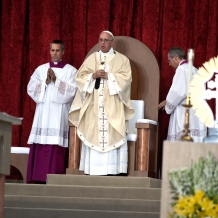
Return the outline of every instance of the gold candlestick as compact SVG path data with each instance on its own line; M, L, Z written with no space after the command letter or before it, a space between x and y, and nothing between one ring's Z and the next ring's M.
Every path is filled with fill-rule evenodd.
M188 64L187 79L187 94L189 97L189 89L190 81L192 78L192 71L194 56L194 50L192 49L188 49L187 60L188 58Z
M185 104L183 106L186 108L185 113L185 120L183 134L180 139L182 141L188 141L193 142L193 140L189 134L190 133L189 128L189 108L191 108L192 107L190 99L189 87L191 78L192 78L192 71L194 55L194 50L192 49L188 49L188 53L187 55L188 59L188 63L187 80L187 94Z
M193 140L189 134L190 133L189 128L189 108L191 108L192 107L190 99L190 97L188 94L186 98L186 103L182 105L186 108L185 115L185 120L183 133L185 133L181 136L180 140L182 141L186 141L193 142Z

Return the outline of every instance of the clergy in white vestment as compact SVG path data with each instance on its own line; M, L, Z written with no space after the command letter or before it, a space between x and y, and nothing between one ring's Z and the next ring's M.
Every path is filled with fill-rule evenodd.
M54 40L50 45L50 49L51 61L38 67L31 77L27 87L27 91L29 95L36 103L36 108L34 118L30 135L27 143L30 144L30 151L28 163L27 182L45 183L47 174L65 174L65 170L67 166L68 154L68 113L76 92L76 86L75 77L77 70L72 66L64 62L62 59L64 52L64 45L62 41L58 40Z
M71 123L77 127L77 133L82 142L82 149L79 170L84 171L85 174L94 175L102 175L127 173L128 151L126 138L128 122L134 115L134 111L131 104L130 99L131 84L132 78L130 63L128 58L113 49L112 45L114 38L113 34L107 30L100 33L99 42L100 50L90 55L84 62L78 71L76 78L76 82L78 89L73 103L68 116Z
M185 107L181 105L185 104L187 94L188 76L188 63L185 59L185 53L181 48L177 47L172 47L168 53L168 60L169 66L173 67L176 70L171 87L168 93L166 100L162 102L158 105L158 108L165 108L166 113L170 115L170 119L169 123L167 141L179 141L183 133L185 118ZM199 119L195 116L194 111L191 107L189 113L189 126L190 136L193 138L194 142L201 142L206 135L206 128L203 123L201 123ZM191 70L191 78L197 71L197 69L193 66Z

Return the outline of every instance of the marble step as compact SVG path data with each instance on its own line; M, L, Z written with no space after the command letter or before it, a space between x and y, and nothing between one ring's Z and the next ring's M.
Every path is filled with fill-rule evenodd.
M44 196L73 197L106 198L134 199L141 199L146 200L144 199L155 200L160 200L161 190L160 188L149 188L115 187L93 186L64 185L47 185L25 184L21 184L5 183L5 196L10 195L14 195L25 196L23 195L32 196Z
M66 175L48 174L47 177L47 184L60 185L72 185L93 186L102 186L123 187L140 187L161 188L161 180L151 178L147 177L136 177L116 176L100 176L80 175Z
M84 218L82 217L89 218L134 218L159 218L160 214L159 213L139 212L117 211L110 211L109 207L107 211L95 210L85 210L65 209L66 210L60 209L56 209L34 208L15 208L5 207L4 212L4 218L10 218L14 217L19 218L71 218L69 217L78 218Z
M8 207L15 208L44 208L57 209L55 208L64 209L68 209L91 210L106 210L110 209L112 211L117 211L152 212L160 212L160 200L151 200L125 199L103 198L97 198L75 197L51 197L31 196L27 196L5 195L5 201L4 206L10 208Z

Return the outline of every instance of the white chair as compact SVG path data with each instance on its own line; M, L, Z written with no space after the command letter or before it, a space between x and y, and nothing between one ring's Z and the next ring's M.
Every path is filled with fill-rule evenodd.
M143 100L131 100L132 105L135 112L134 117L129 120L129 133L126 138L128 142L128 176L148 176L157 177L156 169L157 151L157 122L149 119L144 119L144 111L145 104Z
M137 139L137 127L136 129L135 125L138 119L143 119L144 117L144 110L145 104L143 100L131 100L131 102L132 106L135 111L135 115L129 120L129 134L127 136L127 141L136 141Z
M135 115L129 120L129 134L127 136L127 141L137 141L137 132L136 123L146 123L150 124L157 125L157 122L152 120L146 119L144 119L144 112L145 104L143 100L131 100L131 102L132 106L135 111Z

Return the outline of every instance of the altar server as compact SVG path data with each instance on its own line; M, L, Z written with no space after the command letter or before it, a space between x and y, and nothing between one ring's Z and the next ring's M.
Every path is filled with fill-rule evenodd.
M185 104L187 92L188 78L188 62L185 58L185 53L181 48L177 47L172 47L168 53L168 60L169 66L173 67L176 70L171 87L168 93L166 100L160 103L158 106L159 109L164 108L167 114L170 114L170 120L168 129L168 133L167 140L172 141L179 141L183 134L185 118L185 107L182 105ZM189 117L189 125L190 135L195 142L201 142L206 135L206 128L195 115L193 110L191 107L189 111L190 112ZM193 66L191 70L191 78L197 71L197 69Z
M67 166L68 154L68 113L76 92L75 76L77 71L74 67L66 63L62 59L64 52L64 45L62 41L58 40L54 40L50 45L50 49L51 61L38 67L31 77L27 87L27 91L29 95L36 103L36 108L34 118L30 135L27 143L30 144L30 151L28 165L27 182L46 183L46 174L65 174L65 170Z

